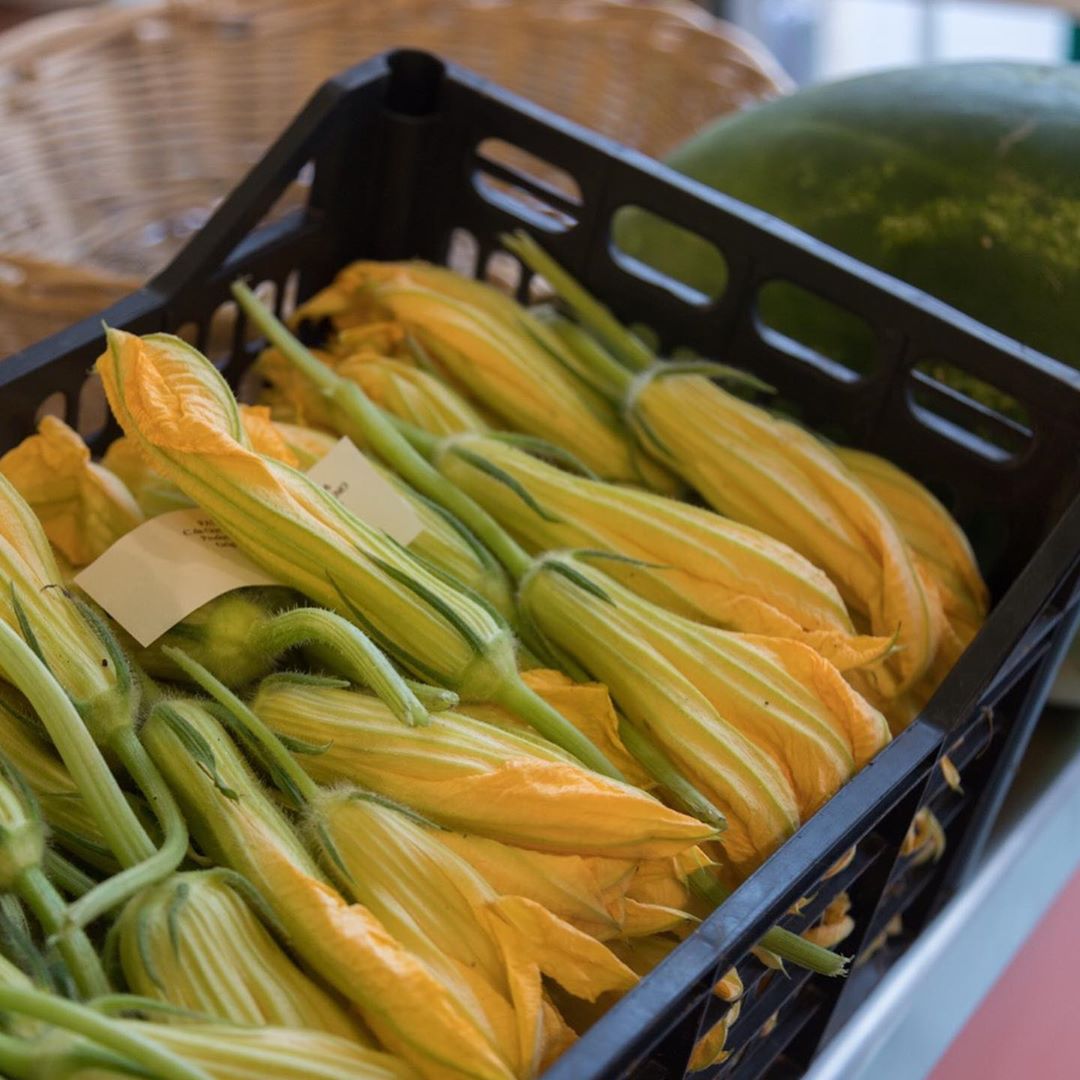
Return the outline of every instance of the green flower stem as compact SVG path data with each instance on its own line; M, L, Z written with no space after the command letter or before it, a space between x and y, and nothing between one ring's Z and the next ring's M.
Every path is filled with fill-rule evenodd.
M55 938L55 943L83 998L91 998L110 992L110 987L97 954L83 930L68 924L68 906L39 866L31 866L21 873L15 883L15 891L34 914L44 931Z
M533 310L534 316L544 322L560 343L570 362L560 357L581 380L609 400L619 400L624 394L627 373L595 336L576 322L562 315L554 308Z
M727 822L722 812L687 780L676 766L648 735L632 724L625 716L619 715L619 737L629 752L666 791L679 808L696 818L711 825L720 833L727 829Z
M254 650L276 656L291 648L315 642L327 647L343 661L344 674L354 681L371 688L390 708L398 720L410 726L425 725L430 721L427 710L381 650L355 625L334 612L325 609L306 607L283 612L257 626L252 633L250 644ZM177 663L182 663L170 646L162 650Z
M94 888L98 882L54 849L48 848L44 855L42 865L46 875L57 887L61 892L75 898L82 896Z
M443 440L439 437L401 418L388 414L384 414L393 425L412 446L429 461L433 461Z
M157 1045L150 1039L121 1026L91 1009L40 991L0 987L0 1011L9 1011L32 1017L83 1036L126 1058L160 1080L213 1080L204 1070L187 1062L172 1052Z
M40 1049L22 1040L0 1032L0 1075L9 1076L16 1080L34 1080L40 1075L41 1055Z
M649 347L622 325L609 309L594 298L529 235L519 230L513 234L500 237L502 243L511 252L519 257L530 269L544 277L584 325L595 334L623 365L634 371L641 371L652 365L656 358ZM617 364L609 364L607 370L598 373L605 380L624 391L630 378L627 372ZM598 364L601 354L597 351L590 356L590 363Z
M815 973L831 977L843 976L847 974L848 958L815 944L792 932L779 927L774 927L763 935L758 945L767 949L786 961ZM692 887L697 893L717 907L732 894L718 882L707 868L691 873L689 880Z
M78 926L84 926L125 901L137 892L171 874L181 863L187 851L188 835L187 825L168 786L131 727L115 732L111 746L150 805L161 828L163 839L162 845L139 863L95 885L93 889L71 904L68 910L69 920Z
M270 768L287 782L286 793L303 804L312 802L319 796L320 788L297 762L275 733L235 694L195 660L176 647L168 646L164 651L190 678L228 712L245 739L256 746Z
M591 741L519 678L506 678L493 695L492 700L519 716L535 728L541 735L576 757L581 763L598 773L620 781L626 781L619 771Z
M0 621L0 672L27 697L44 726L76 784L108 846L122 865L131 866L151 856L154 851L154 845L132 810L100 751L70 700L45 666L23 639L6 623Z
M435 469L355 383L338 375L314 356L241 281L232 285L232 292L241 308L271 344L278 348L288 361L317 387L340 421L339 428L346 435L355 434L414 488L452 513L485 545L516 580L523 574L531 561L526 552L472 499L449 482Z

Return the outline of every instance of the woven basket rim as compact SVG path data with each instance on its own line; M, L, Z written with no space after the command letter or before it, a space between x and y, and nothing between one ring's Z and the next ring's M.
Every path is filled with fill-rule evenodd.
M689 0L391 0L392 7L366 0L115 0L102 5L47 12L0 35L0 141L11 132L11 152L0 174L15 186L0 219L0 356L94 311L89 294L113 295L159 271L178 251L202 216L227 193L319 84L339 71L400 41L445 56L603 135L659 157L717 114L790 91L794 85L768 51L743 30L717 19ZM284 69L272 62L307 26L312 46L292 51L295 61ZM188 167L173 168L183 153L191 153ZM114 184L109 169L127 169ZM251 87L267 90L252 100Z
M129 31L148 18L229 20L266 14L267 5L257 0L232 0L224 5L211 0L133 0L39 14L0 35L0 67L15 75L32 75L33 67L60 53L73 54L92 49ZM558 18L564 9L623 6L626 10L638 9L668 17L711 36L728 48L727 61L735 51L765 81L773 83L772 93L784 94L794 88L793 80L760 41L740 27L710 14L691 0L634 0L615 6L608 0L556 0L554 8L537 9L536 16ZM293 6L298 16L303 14L303 0L280 0L274 6L282 10ZM497 1L489 5L493 9L508 5Z

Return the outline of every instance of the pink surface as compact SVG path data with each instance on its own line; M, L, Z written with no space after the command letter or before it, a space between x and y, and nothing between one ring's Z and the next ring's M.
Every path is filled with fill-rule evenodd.
M1076 978L1080 963L1080 871L1066 886L931 1074L931 1080L1076 1080L1080 1077L1080 1016L1077 1011Z

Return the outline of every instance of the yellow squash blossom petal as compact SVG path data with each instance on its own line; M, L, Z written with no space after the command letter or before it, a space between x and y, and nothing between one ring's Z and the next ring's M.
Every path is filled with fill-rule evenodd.
M746 872L770 854L798 826L798 804L786 770L727 720L695 683L710 676L708 661L692 654L682 670L649 639L662 633L664 618L678 619L650 605L647 614L634 610L646 604L591 567L570 560L567 573L549 569L556 556L549 556L526 577L519 588L519 603L543 634L608 686L617 705L632 722L647 730L686 777L724 814L729 827L718 839L731 862ZM690 623L694 638L707 629Z
M252 708L276 732L326 749L321 754L301 755L301 764L319 783L353 782L409 806L451 828L539 850L639 858L678 853L713 836L712 828L673 810L638 789L584 769L562 751L528 733L504 730L452 711L435 714L424 728L407 728L397 723L386 704L368 695L286 679L268 679L262 685Z
M931 602L920 582L908 545L883 506L831 450L804 429L737 398L699 374L664 374L657 368L636 379L627 402L629 420L645 447L690 482L715 510L785 542L824 571L836 585L848 606L867 620L873 634L887 638L898 633L900 646L889 665L874 672L882 693L894 697L914 685L929 666L937 646Z
M647 790L655 788L656 783L627 750L619 735L619 719L607 687L600 683L577 683L561 672L547 668L534 668L521 673L522 681L562 714L612 761L634 786ZM519 730L528 730L528 725L507 709L484 703L470 703L461 710L469 715L498 726Z
M299 459L272 418L268 407L240 404L239 409L240 417L250 445L253 450L295 468L299 468Z
M40 423L37 434L29 437L0 458L0 470L35 511L49 540L73 566L80 567L92 562L119 538L142 522L144 515L131 493L117 476L91 461L90 451L78 433L56 417L46 415Z
M946 610L956 615L962 613L977 626L985 617L989 604L989 595L968 540L954 519L930 491L899 467L878 456L849 448L837 448L837 455L883 503L920 559L927 563L932 575L943 587L946 599Z
M607 989L627 988L635 978L605 947L525 898L501 896L467 863L439 842L426 826L398 808L373 798L344 790L325 794L313 811L317 841L327 854L327 867L336 869L344 887L377 915L387 928L449 986L517 1076L530 1076L543 1049L534 1042L544 1023L539 993L528 995L531 1013L522 1015L520 993L516 1007L510 984L529 971L538 990L541 972L553 978L573 994L588 998ZM537 936L541 936L546 946L537 949Z

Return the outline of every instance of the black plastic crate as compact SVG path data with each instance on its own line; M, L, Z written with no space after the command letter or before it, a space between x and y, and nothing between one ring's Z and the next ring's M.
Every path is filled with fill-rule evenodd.
M189 329L239 387L255 346L230 303L228 284L240 273L271 287L279 310L326 284L340 267L356 257L447 259L453 250L481 277L496 263L518 275L519 295L527 295L529 276L498 247L499 232L523 225L618 314L653 326L665 346L685 345L750 368L767 379L809 424L895 460L940 493L973 537L996 601L989 621L920 717L827 804L684 943L548 1071L547 1080L683 1077L693 1044L727 1008L710 991L717 977L738 961L749 985L741 1018L731 1029L728 1060L695 1076L796 1076L903 948L968 875L1039 713L1080 609L1080 374L1005 339L917 291L839 254L786 226L423 53L403 52L375 58L328 83L174 263L148 285L102 314L107 323L137 332ZM0 446L9 447L31 432L47 398L99 448L116 433L88 371L102 347L101 318L88 319L0 364ZM896 914L904 929L843 982L796 973L769 978L747 950L775 922L799 929L842 888L849 890L857 928L843 950L860 954ZM716 303L693 297L622 256L611 244L611 215L627 204L646 208L712 241L726 257L731 280ZM863 318L873 330L877 352L870 372L851 372L764 328L756 312L760 289L772 280L793 283ZM942 358L1019 399L1031 419L1027 425L999 417L916 369L925 358ZM928 805L947 823L949 847L942 862L917 866L899 848L915 812ZM962 769L964 794L949 791L936 764L946 750ZM493 139L545 164L540 176L499 151ZM857 857L843 873L822 881L823 872L856 843ZM800 919L784 916L796 898L813 894L816 900ZM569 187L550 183L552 165L573 179ZM214 328L230 327L227 347L214 346ZM266 217L284 195L295 208Z

